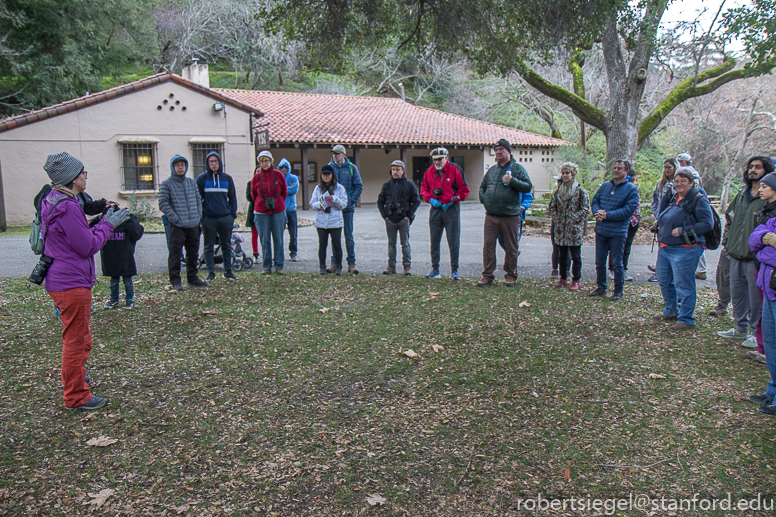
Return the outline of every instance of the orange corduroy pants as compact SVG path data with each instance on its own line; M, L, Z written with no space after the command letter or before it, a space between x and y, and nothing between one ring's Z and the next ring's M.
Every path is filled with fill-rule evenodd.
M85 365L89 358L92 345L90 322L92 295L91 289L85 288L75 288L64 291L48 293L59 310L63 326L62 334L63 348L61 374L64 391L63 400L65 407L71 408L79 406L89 401L92 397L89 387L85 381L86 370Z

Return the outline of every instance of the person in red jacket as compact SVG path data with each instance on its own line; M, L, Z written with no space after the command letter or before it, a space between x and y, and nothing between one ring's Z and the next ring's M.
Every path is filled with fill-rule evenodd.
M268 274L272 272L274 257L274 266L276 274L283 274L284 260L283 235L286 223L285 202L287 195L287 184L283 173L273 167L274 160L270 151L262 151L257 158L259 165L253 177L251 188L251 192L254 202L255 226L258 231L261 243L263 259L263 274Z
M463 172L455 164L448 162L448 151L442 147L432 150L433 165L426 171L421 186L421 198L431 205L429 217L432 269L426 278L440 278L439 268L440 264L440 247L442 232L446 232L451 261L452 279L461 280L458 272L459 262L460 228L460 208L459 203L467 199L470 191Z

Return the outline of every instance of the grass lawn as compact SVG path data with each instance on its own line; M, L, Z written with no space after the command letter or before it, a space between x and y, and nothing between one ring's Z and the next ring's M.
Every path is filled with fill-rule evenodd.
M517 288L475 288L473 279L460 282L413 277L288 275L267 277L250 272L233 284L220 278L207 289L168 293L163 276L136 276L136 307L132 310L98 310L92 316L93 348L89 369L96 394L110 398L109 406L93 413L67 411L62 407L60 382L61 328L46 292L22 279L0 279L0 514L5 515L602 515L606 510L535 510L536 498L627 499L638 494L667 501L646 511L608 506L617 515L764 515L768 513L701 509L702 499L776 498L776 420L760 415L746 397L762 391L768 376L765 367L746 358L737 341L720 340L713 332L731 326L705 316L714 303L713 290L700 290L697 330L676 335L650 319L662 306L656 286L626 286L626 298L620 303L587 298L585 294L549 288L549 280L519 280ZM103 277L94 290L96 308L108 299L108 282ZM671 500L690 499L697 493L696 510L671 509ZM116 441L102 448L86 444L99 436Z

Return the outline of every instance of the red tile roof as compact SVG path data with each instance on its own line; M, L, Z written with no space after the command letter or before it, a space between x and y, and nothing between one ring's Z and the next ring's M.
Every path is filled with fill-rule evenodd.
M222 93L262 111L266 115L255 125L262 126L268 123L270 140L274 143L417 144L483 145L489 146L505 137L512 145L551 147L571 144L562 140L413 105L396 98L360 97L227 89L217 89Z
M226 96L213 89L209 89L193 83L173 74L162 73L152 76L124 85L100 92L75 99L21 115L5 119L0 121L0 132L22 126L75 110L166 82L171 81L226 103L246 112L252 113L260 118L264 114L260 111L253 107Z

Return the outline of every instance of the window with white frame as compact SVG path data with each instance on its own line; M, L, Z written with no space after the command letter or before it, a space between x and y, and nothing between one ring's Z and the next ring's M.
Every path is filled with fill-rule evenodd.
M215 142L191 142L192 159L191 168L195 176L207 170L206 157L211 152L216 152L221 156L222 166L225 166L225 160L223 143Z
M121 143L122 161L123 191L155 191L158 184L158 165L156 157L156 143L146 142L142 143Z

